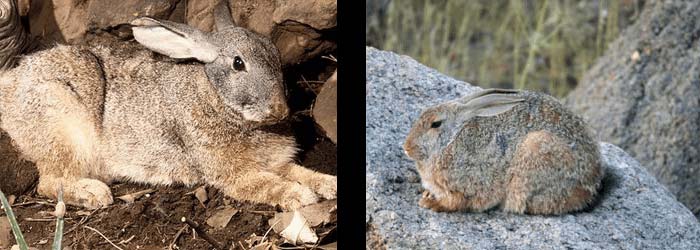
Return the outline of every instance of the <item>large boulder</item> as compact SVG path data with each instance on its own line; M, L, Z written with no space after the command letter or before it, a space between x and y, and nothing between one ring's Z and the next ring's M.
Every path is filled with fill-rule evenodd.
M608 141L623 148L638 160L683 203L696 215L700 214L700 129L700 53L700 1L648 1L635 24L627 28L616 41L611 44L607 52L584 76L578 87L567 96L567 105L585 118L598 134L600 140Z
M73 44L83 42L90 34L107 31L125 38L130 36L129 22L137 17L146 16L179 22L183 22L207 32L214 30L214 18L213 11L223 0L199 0L195 1L175 0L152 0L148 1L134 0L106 1L98 0L48 0L44 1L31 1L28 12L29 28L31 35L45 39L49 45L53 41ZM244 1L228 0L230 5L232 16L237 25L254 31L270 38L280 50L283 65L292 66L331 52L336 49L335 33L337 29L337 0L320 0L306 1L302 0Z
M415 249L690 249L700 247L700 224L689 210L676 200L670 192L643 169L638 162L616 146L605 143L600 144L606 175L603 182L602 194L591 208L577 213L555 216L514 215L495 210L485 213L438 213L421 208L417 204L422 190L419 177L412 162L404 155L401 145L413 122L425 107L474 92L479 88L445 76L407 57L367 47L366 54L367 61L366 136L367 140L366 183L366 221L368 248Z

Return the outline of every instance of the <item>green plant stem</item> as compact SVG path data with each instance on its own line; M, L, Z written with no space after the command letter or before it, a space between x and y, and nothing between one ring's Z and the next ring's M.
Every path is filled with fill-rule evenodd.
M19 246L21 250L28 250L28 246L23 236L15 217L11 207L4 193L0 189L0 199L4 208L6 214L11 225L11 228L15 237L16 242Z
M52 248L54 250L61 250L61 246L63 234L64 222L65 204L63 200L63 191L61 186L58 191L58 201L56 207L56 217L57 215L55 233Z

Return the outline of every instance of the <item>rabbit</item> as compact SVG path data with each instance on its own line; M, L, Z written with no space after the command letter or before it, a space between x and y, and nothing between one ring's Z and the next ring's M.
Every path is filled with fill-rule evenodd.
M409 132L403 146L406 155L415 162L425 190L418 205L438 212L453 212L457 211L480 212L496 208L515 214L560 214L584 209L595 199L599 191L603 175L598 145L592 138L583 120L568 110L552 97L545 94L528 91L497 89L487 89L465 97L440 104L424 110Z
M259 127L283 120L289 113L284 90L279 51L269 39L233 24L230 18L228 26L217 18L215 33L205 33L187 25L140 16L131 22L134 37L138 44L105 46L70 46L62 45L22 57L16 67L0 75L0 127L8 133L24 157L36 163L40 175L37 193L55 199L57 187L63 186L65 203L96 210L114 203L108 184L115 180L159 185L182 184L186 185L205 184L215 187L231 198L279 206L283 209L292 210L324 199L336 199L336 177L307 169L293 162L297 149L293 138L263 131ZM161 60L159 53L174 60Z

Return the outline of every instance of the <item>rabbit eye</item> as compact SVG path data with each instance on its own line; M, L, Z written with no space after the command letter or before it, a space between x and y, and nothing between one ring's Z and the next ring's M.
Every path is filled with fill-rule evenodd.
M437 128L441 126L442 122L443 121L435 121L431 123L430 126L432 128Z
M233 68L237 71L242 71L246 69L245 64L242 59L238 56L235 56L233 62Z

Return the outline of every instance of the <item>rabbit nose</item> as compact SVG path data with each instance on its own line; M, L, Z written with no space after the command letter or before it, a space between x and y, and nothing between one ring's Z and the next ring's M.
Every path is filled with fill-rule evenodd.
M406 155L407 156L412 159L416 159L416 153L418 150L417 145L407 142L403 145L404 152Z

